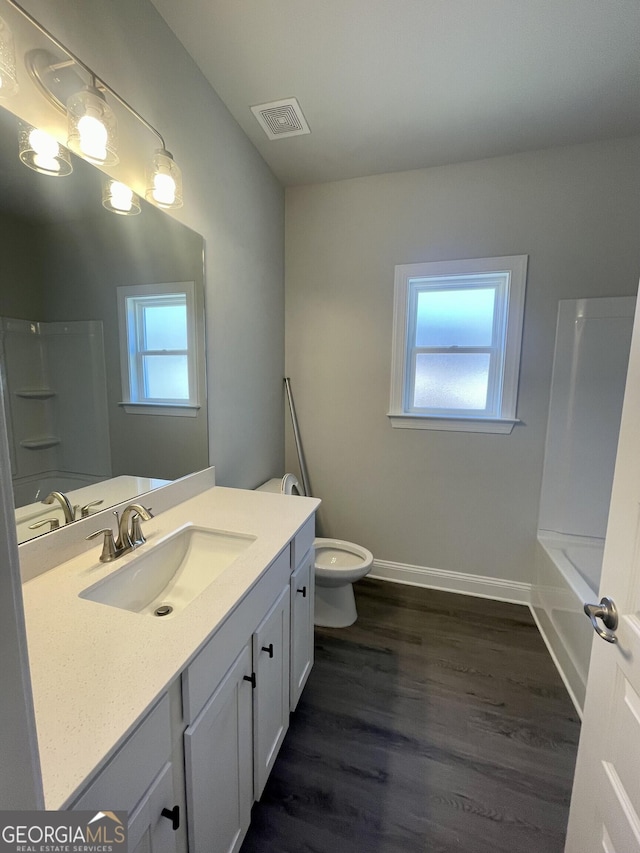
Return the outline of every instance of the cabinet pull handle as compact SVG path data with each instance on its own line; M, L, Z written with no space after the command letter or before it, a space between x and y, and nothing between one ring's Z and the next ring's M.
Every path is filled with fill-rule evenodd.
M302 593L303 597L306 598L306 596L307 588L305 584L302 589L297 589L297 593Z
M273 658L274 652L273 645L272 643L268 645L270 646L264 646L263 645L262 650L268 652L269 656L269 658Z
M244 676L242 679L251 683L253 689L257 688L256 687L256 675L254 671L250 676Z
M175 832L179 829L180 823L180 810L179 805L175 805L173 809L163 808L161 814L161 816L166 818L172 821L172 828Z

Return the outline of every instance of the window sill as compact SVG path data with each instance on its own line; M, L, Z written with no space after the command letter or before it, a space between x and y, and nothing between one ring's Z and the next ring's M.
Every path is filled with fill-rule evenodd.
M158 415L165 416L192 417L196 417L198 411L201 407L196 404L179 404L138 402L124 401L117 404L128 414Z
M389 413L388 416L393 428L472 432L500 434L510 434L514 426L521 422L517 419L499 418L446 417Z

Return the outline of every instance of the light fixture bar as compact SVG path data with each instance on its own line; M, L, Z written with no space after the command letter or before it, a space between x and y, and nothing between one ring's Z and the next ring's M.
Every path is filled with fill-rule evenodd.
M103 88L160 140L162 149L166 149L165 141L161 133L141 115L123 98L103 80L96 75L91 68L78 57L53 35L15 0L5 0L61 50L69 56L73 62L83 69L93 80L100 84L98 88ZM65 60L50 67L54 70L69 67L69 62Z

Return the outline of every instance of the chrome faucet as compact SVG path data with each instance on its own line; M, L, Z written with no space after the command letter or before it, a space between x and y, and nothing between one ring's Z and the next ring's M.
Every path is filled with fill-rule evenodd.
M131 550L146 541L141 529L140 520L149 520L154 517L150 510L145 508L141 504L133 503L124 508L119 519L116 511L115 515L118 520L118 537L115 544L117 550L121 553Z
M76 513L77 507L72 507L72 506L68 498L64 493L57 491L52 491L42 502L43 504L52 505L57 499L64 513L65 525L76 520Z
M146 541L140 525L141 520L149 520L154 517L151 511L140 504L130 504L123 510L121 515L114 511L117 523L118 531L117 539L114 543L113 532L111 528L103 528L86 537L86 539L90 540L100 535L104 535L103 549L100 558L100 562L110 562L135 548Z

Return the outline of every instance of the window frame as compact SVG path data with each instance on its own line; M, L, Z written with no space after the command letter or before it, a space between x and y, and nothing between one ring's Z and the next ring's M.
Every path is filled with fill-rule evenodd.
M198 397L198 354L195 281L187 281L117 287L117 294L121 376L123 399L119 404L128 414L154 414L195 417L200 407ZM187 337L187 350L146 350L143 344L142 316L144 307L165 304L172 295L184 297L186 305ZM146 397L141 389L144 387L143 372L143 360L145 355L187 355L189 399Z
M399 265L395 267L391 389L389 417L392 426L399 428L449 430L509 434L518 421L516 414L528 255ZM452 289L482 289L488 286L496 288L491 347L418 347L415 342L418 295L422 292L440 292ZM490 352L490 370L487 406L482 410L419 408L414 405L416 356L423 352Z

